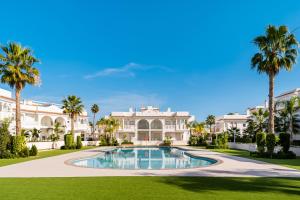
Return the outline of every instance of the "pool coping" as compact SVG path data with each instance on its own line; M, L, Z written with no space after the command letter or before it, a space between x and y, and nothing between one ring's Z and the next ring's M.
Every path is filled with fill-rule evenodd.
M201 169L210 167L222 164L223 162L222 160L210 157L211 156L201 156L191 153L192 150L187 149L178 147L179 146L169 146L171 147L165 146L135 146L125 147L121 147L115 146L117 147L107 147L107 149L103 149L99 150L99 153L97 153L91 156L79 157L66 160L64 163L65 164L69 166L80 168L92 169L99 170L115 170L134 171L158 171L162 170L167 171L167 170L171 171L176 170L182 170L182 171L194 169ZM85 166L79 166L74 164L73 162L77 160L84 159L92 158L96 157L96 156L104 153L108 150L112 150L118 148L144 148L142 147L146 147L162 148L174 148L185 151L186 154L191 157L198 158L207 158L216 161L215 163L205 166L194 167L188 168L175 168L155 169L130 169L112 168L97 168Z

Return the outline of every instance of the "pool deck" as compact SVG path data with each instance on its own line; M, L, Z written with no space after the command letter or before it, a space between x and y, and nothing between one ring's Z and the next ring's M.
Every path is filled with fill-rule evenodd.
M191 154L195 156L201 156L216 159L221 161L219 164L200 168L190 169L155 170L130 170L108 169L98 169L77 167L68 164L67 161L73 159L92 156L98 154L100 150L106 149L103 147L87 150L51 157L16 164L2 167L0 167L0 177L83 177L106 176L190 176L233 177L300 177L300 171L293 169L281 166L248 159L209 151L204 149L193 149L189 147L180 147L187 150Z

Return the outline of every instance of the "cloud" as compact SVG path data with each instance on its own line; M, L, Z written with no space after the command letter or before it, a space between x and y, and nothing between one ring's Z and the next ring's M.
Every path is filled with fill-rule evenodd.
M124 92L120 92L107 97L101 97L97 100L93 102L90 102L91 104L96 103L100 106L101 112L102 114L106 114L106 115L113 111L127 111L131 107L139 109L141 106L152 105L158 107L162 106L165 104L165 100L157 95L158 94L141 94Z
M164 71L168 71L168 72L172 71L172 70L164 66L154 65L145 65L132 62L120 67L116 67L106 68L93 74L90 74L83 77L86 79L91 79L99 77L110 76L132 77L135 77L137 71L141 71L142 70L144 71L154 69L159 69Z

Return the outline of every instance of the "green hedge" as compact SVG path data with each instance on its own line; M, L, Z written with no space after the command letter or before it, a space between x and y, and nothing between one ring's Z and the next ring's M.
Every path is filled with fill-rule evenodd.
M81 136L77 136L76 141L76 149L81 149L82 147L82 143Z
M266 136L266 140L267 152L271 155L273 154L276 144L276 138L275 134L267 134Z
M257 151L262 154L265 152L266 138L266 133L262 132L259 133L258 134L257 132L256 137Z
M290 147L290 142L291 144L290 139L290 134L286 133L280 133L279 136L279 144L281 145L282 149L283 152L286 153L289 151Z

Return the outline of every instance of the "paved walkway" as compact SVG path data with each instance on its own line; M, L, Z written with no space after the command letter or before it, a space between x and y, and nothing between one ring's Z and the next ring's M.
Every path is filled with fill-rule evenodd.
M222 154L200 149L201 150L191 150L190 153L194 155L203 156L220 160L223 162L217 165L194 169L184 169L162 170L129 170L107 169L97 169L77 167L65 164L67 160L96 155L103 148L95 148L97 149L86 150L58 156L35 160L12 165L0 167L0 177L78 177L101 176L201 176L224 177L252 177L250 176L259 177L300 177L300 171L277 165L269 164L258 161ZM187 146L186 149L190 149Z

